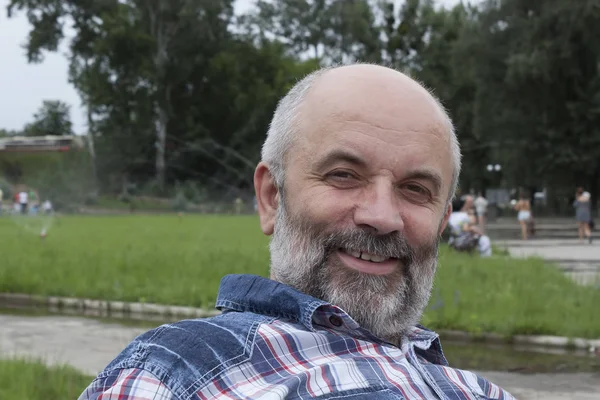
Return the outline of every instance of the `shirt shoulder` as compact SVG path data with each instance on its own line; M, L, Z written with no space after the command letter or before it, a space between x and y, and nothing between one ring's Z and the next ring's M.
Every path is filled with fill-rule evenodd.
M185 320L177 323L164 325L149 331L137 337L99 374L95 381L104 384L116 375L122 376L123 371L142 370L170 391L168 399L181 399L188 398L200 388L216 376L234 365L247 361L250 357L257 330L261 324L270 322L271 318L248 312L227 312L215 317L204 319ZM118 399L137 400L135 391L128 397L120 397ZM144 375L144 380L149 376Z
M425 361L424 365L428 372L433 378L442 391L451 399L473 399L471 398L486 400L516 400L510 393L483 377L470 371L457 369L447 366L432 364Z

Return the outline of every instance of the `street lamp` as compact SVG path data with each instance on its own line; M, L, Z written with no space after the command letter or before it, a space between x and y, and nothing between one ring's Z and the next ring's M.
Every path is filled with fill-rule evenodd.
M490 207L488 209L489 214L488 215L489 220L491 221L495 219L499 212L499 205L498 203L500 194L499 191L500 191L499 186L501 186L501 176L502 166L499 164L488 164L486 168L489 174L488 182L492 182L494 187L492 190L487 191L488 199L490 203Z

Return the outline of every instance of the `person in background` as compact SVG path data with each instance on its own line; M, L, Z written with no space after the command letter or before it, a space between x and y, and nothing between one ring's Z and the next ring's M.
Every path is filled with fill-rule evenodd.
M529 224L532 218L531 207L531 203L527 194L523 191L521 191L519 199L514 206L514 210L518 211L517 218L521 228L522 240L528 240Z
M438 335L418 324L429 300L438 261L439 239L452 210L450 202L460 174L460 147L450 118L433 94L405 74L381 66L360 64L319 70L304 78L278 103L254 175L260 227L270 238L270 278L248 275L228 275L222 279L216 305L223 313L212 318L187 320L164 325L139 336L118 355L81 395L80 400L116 399L123 400L260 399L412 399L514 399L510 394L475 373L450 367L442 351Z
M592 219L591 212L591 197L589 192L584 191L583 187L579 187L576 192L575 200L573 205L576 211L576 219L578 223L578 232L579 238L582 242L586 237L590 243L592 243L592 239L590 223Z
M46 199L42 204L42 210L44 214L51 214L53 211L53 207L51 202L49 201L51 200Z
M29 198L28 194L25 190L21 190L18 194L18 203L20 207L20 210L21 214L26 215L28 212L28 208Z
M0 215L2 215L3 207L3 192L1 188L0 189Z
M477 217L479 227L483 233L485 231L486 217L487 213L488 201L483 195L482 192L479 192L478 195L474 201Z
M453 208L457 210L452 212L448 221L448 225L450 229L450 233L449 246L459 251L470 251L476 248L481 257L488 257L492 255L492 248L490 238L484 234L476 224L476 220L473 215L468 213L472 210L473 197L467 194L464 199L453 202Z
M32 188L31 188L28 193L28 198L30 206L30 212L32 215L36 215L40 204L39 203L39 196L37 192L37 191Z

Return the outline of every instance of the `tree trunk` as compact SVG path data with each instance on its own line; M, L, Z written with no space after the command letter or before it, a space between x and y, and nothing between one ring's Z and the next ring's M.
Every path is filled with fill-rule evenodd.
M156 118L156 158L155 163L156 171L156 181L160 190L164 189L166 181L166 149L167 127L169 118L170 100L170 88L167 82L166 70L169 59L168 49L170 40L178 25L166 23L164 19L164 14L168 1L166 0L160 0L155 6L149 5L149 11L151 27L151 32L156 42L156 52L154 56L154 65L157 79L156 84L156 97L155 102Z
M94 130L95 132L94 126L91 103L89 96L85 96L86 100L87 112L87 121L88 127L87 138L88 148L91 159L91 163L93 184L94 189L97 190L97 183L98 179L97 174L96 160L95 145ZM85 60L86 75L88 76L88 82L89 80L89 62L87 58Z
M156 125L156 180L158 185L161 190L164 189L166 178L166 172L165 153L167 132L168 116L167 112L165 108L157 104L157 113L158 117Z

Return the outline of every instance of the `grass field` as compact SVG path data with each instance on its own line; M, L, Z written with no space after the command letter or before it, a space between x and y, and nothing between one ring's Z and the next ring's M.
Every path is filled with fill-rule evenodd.
M210 307L214 305L220 278L229 273L246 273L268 276L268 239L261 234L256 216L166 216L62 217L51 220L38 220L9 217L0 217L0 292L29 293ZM600 338L600 289L578 286L552 266L538 259L518 260L502 256L484 259L457 254L442 247L438 276L430 305L423 319L424 325L436 329L459 329L477 333L495 332L508 336L515 334L552 334L579 337ZM46 239L40 238L39 233L44 222L51 225Z
M29 400L72 399L77 399L93 378L81 374L72 368L66 366L48 367L37 361L16 359L8 360L0 360L0 399Z

